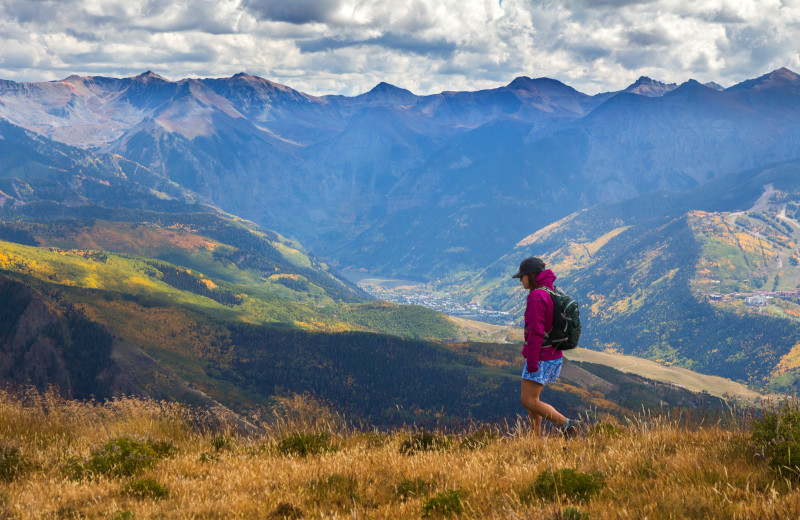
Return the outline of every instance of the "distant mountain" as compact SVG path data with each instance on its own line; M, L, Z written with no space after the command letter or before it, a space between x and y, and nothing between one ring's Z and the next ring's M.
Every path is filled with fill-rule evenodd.
M447 92L421 96L384 82L360 96L313 96L243 73L228 78L169 81L151 72L130 78L71 77L52 83L0 82L0 116L41 136L121 156L227 210L298 239L338 264L405 276L436 277L484 265L513 246L513 238L596 203L626 200L654 190L687 191L719 177L800 157L800 94L796 75L784 68L727 89L691 81L677 86L642 77L623 91L589 96L553 79L520 77L505 86L472 92Z
M355 98L357 101L370 105L377 105L381 104L385 105L404 106L412 105L417 101L418 97L408 90L400 88L384 82L381 82L368 92L360 95Z
M95 154L50 140L0 119L0 189L3 199L0 206L5 211L23 210L27 205L38 203L57 203L72 207L83 205L103 204L114 207L141 208L163 211L182 211L194 206L210 212L211 207L204 204L203 198L141 165L117 155Z
M744 81L727 89L732 92L739 91L779 91L787 93L796 94L800 93L800 76L787 68L781 68L757 78Z
M336 254L346 264L357 264L364 257L384 270L395 270L398 257L407 269L403 274L444 273L491 262L486 256L509 242L509 237L524 235L526 229L541 227L576 210L599 203L628 200L641 194L662 190L681 192L732 173L800 157L800 121L790 101L778 101L771 88L760 92L721 92L691 81L656 98L623 93L611 97L587 115L545 135L532 124L512 118L497 119L456 138L393 188L389 201L398 198L395 212L381 216L378 223Z
M643 95L649 97L660 97L678 87L678 85L674 83L668 84L654 80L648 77L642 76L630 86L623 90L623 92Z

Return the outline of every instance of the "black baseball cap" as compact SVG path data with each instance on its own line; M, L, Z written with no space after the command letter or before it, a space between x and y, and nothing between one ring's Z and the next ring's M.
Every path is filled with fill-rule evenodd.
M513 275L512 278L520 278L526 274L533 273L537 274L545 269L545 262L541 259L537 257L528 257L522 261L519 268L519 272Z

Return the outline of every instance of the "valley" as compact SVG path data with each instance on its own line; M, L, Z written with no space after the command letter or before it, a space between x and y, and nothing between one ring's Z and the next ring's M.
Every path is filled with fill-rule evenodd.
M481 321L497 325L510 325L517 319L509 313L504 311L494 311L483 308L477 303L461 300L445 290L435 290L431 283L385 278L379 278L368 274L344 271L343 275L375 299L409 305L417 305L438 311L452 317Z
M464 305L454 303L451 296L444 292L435 292L430 285L423 282L377 278L369 274L345 272L344 276L357 284L376 299L408 304L421 305L447 314L465 333L461 338L498 343L509 343L517 347L522 341L520 327L512 324L515 320L509 312L479 311L477 303L465 306L473 313L468 312ZM784 396L780 394L765 394L738 382L716 376L703 374L676 366L671 366L644 358L612 352L601 352L582 348L564 354L566 358L573 361L594 363L607 366L652 380L675 385L693 392L700 392L737 402L755 405L767 400L780 401ZM800 290L789 291L745 293L712 294L707 295L711 301L739 301L766 314L774 312L775 305L766 305L773 298L796 298ZM751 212L764 211L775 192L770 185L756 205L746 212L738 212L737 217ZM774 211L783 211L776 207ZM745 229L745 233L754 233Z

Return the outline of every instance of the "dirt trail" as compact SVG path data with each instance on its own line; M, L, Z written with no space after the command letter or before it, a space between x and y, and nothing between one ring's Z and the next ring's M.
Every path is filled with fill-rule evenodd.
M673 366L665 366L650 360L619 354L614 354L583 349L577 349L564 354L570 360L602 364L619 370L682 387L695 392L705 391L712 395L719 397L734 397L754 404L760 399L781 399L779 395L767 395L756 392L739 383L716 376L712 376L693 372L687 369Z
M765 190L761 197L755 202L753 207L747 210L751 212L756 211L760 211L766 208L770 199L775 192L774 186L771 184L764 186Z
M746 212L761 211L766 208L770 199L774 195L775 191L773 184L764 185L764 192L754 204L751 208L745 211L739 211L730 213L727 218L728 222L732 225L734 224L736 218Z

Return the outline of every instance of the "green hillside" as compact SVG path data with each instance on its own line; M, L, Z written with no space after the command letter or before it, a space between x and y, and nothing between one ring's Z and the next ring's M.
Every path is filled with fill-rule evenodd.
M229 350L244 348L243 343L231 341L232 330L251 325L265 334L253 347L267 348L263 342L272 329L263 327L271 324L310 340L302 331L380 331L385 328L398 335L417 336L428 333L438 340L438 334L455 335L455 329L445 317L433 311L405 306L381 307L355 301L339 302L300 275L280 273L277 278L257 278L254 273L206 256L196 249L189 248L185 258L194 266L208 262L216 276L153 258L100 251L28 246L0 241L0 273L22 286L33 290L54 307L66 306L128 344L135 345L157 361L219 401L244 408L272 396L271 392L257 398L226 380L231 379ZM361 316L369 326L343 320L329 307L338 308L340 303L344 313ZM290 345L277 339L273 347L291 357L296 355ZM180 250L171 236L164 246L175 259ZM95 222L91 230L120 231L119 225L108 226ZM182 235L182 246L199 242L197 235ZM16 323L13 315L8 315L8 330L14 330ZM283 279L305 284L295 287L282 283ZM214 375L219 376L221 384L214 383ZM122 236L118 233L113 236L120 241Z
M365 330L432 339L447 339L455 336L456 329L442 314L418 307L366 303L364 294L328 271L326 266L303 251L299 245L274 233L253 229L244 224L210 215L195 217L170 216L171 220L184 223L163 227L156 224L100 221L17 222L0 224L0 236L16 236L41 247L0 241L0 269L8 273L23 274L33 280L75 289L76 293L88 294L87 289L114 296L121 295L154 305L186 308L212 319L235 319L252 323L275 323L288 324L309 330ZM214 225L199 226L208 220Z
M103 215L107 220L96 218L79 218L83 210L74 210L72 219L61 219L43 222L24 221L0 223L0 237L25 244L52 247L68 250L96 250L152 258L175 264L233 284L251 286L281 297L291 299L319 299L353 301L363 300L365 296L354 287L330 272L327 266L306 252L300 245L273 232L260 229L249 223L234 218L207 213L185 214L172 214L141 211L127 212L105 211Z

